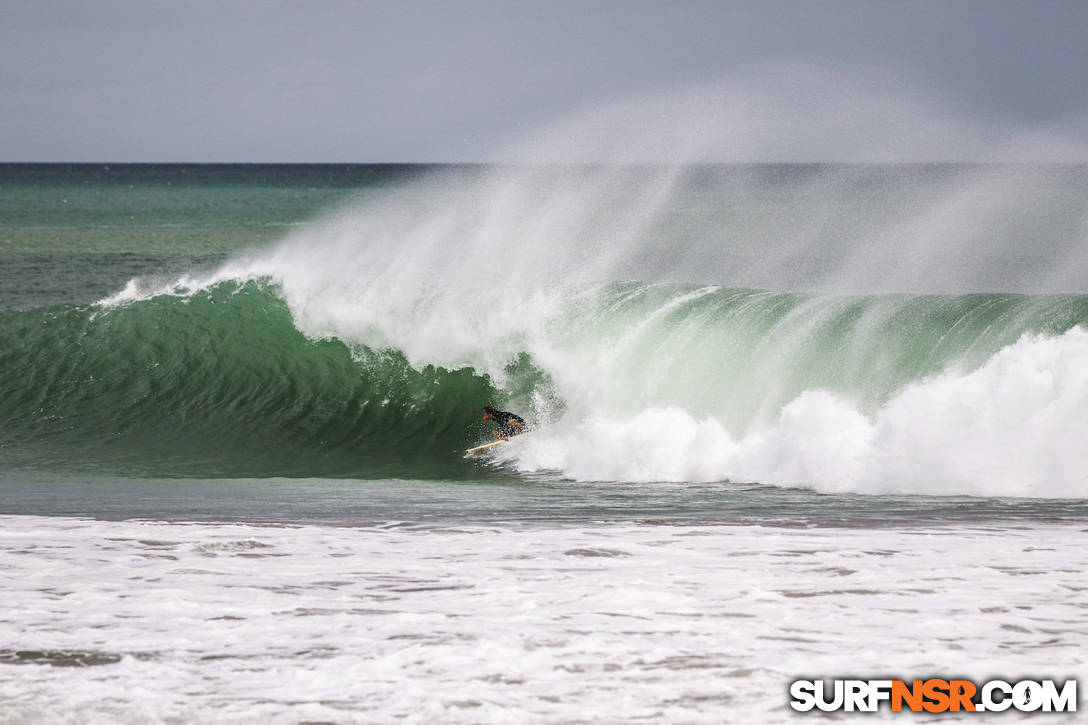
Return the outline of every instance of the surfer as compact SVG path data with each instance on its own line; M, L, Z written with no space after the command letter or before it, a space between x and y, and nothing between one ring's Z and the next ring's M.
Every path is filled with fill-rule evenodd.
M491 432L497 439L506 440L525 431L526 427L525 421L519 416L509 412L499 411L489 405L484 405L484 420L493 420L497 423L499 427Z

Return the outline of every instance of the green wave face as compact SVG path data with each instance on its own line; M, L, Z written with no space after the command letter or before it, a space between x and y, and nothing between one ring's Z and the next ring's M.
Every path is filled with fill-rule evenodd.
M1088 320L1088 296L991 294L823 296L697 286L628 284L609 286L607 294L575 305L558 343L575 364L564 367L575 372L565 378L555 373L561 389L579 388L580 395L593 397L593 390L582 389L583 371L602 367L587 381L598 388L597 400L612 412L633 414L649 406L677 406L696 416L712 416L737 435L776 418L781 408L806 390L828 390L851 402L863 413L872 413L906 386L952 367L960 371L972 370L1026 333L1057 335Z
M183 296L165 295L114 306L63 306L0 313L0 448L6 466L121 471L132 474L223 476L457 477L481 474L461 451L489 435L478 409L487 401L525 412L539 425L593 414L632 415L650 406L680 408L694 416L712 416L737 435L757 428L805 390L826 389L854 402L862 412L874 410L906 386L953 366L971 370L1027 332L1057 335L1088 320L1088 296L961 295L828 297L680 285L612 284L575 294L544 328L528 330L502 370L469 363L454 369L409 362L400 350L368 347L365 340L312 339L300 332L276 287L260 282L226 282Z
M310 475L381 476L397 474L456 476L471 469L453 453L481 433L476 412L482 401L495 399L488 380L470 370L412 369L400 354L350 348L338 340L309 340L295 329L283 301L253 282L241 286L231 283L186 297L164 296L112 308L79 306L4 313L0 318L0 401L0 442L6 463L37 468L73 467L118 470L136 474L230 476Z

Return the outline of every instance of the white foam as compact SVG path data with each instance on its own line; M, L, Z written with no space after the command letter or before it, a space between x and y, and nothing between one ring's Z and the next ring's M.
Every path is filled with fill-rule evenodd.
M976 680L1029 677L1084 678L1088 616L1080 589L1088 558L1083 526L937 528L918 531L857 529L796 530L740 526L598 526L517 530L287 527L123 522L0 516L0 565L5 599L0 625L0 723L153 722L618 722L638 719L662 723L783 722L795 719L786 702L789 681L807 677L961 676ZM78 652L121 658L113 663L79 667L50 665ZM39 663L3 663L16 652L40 652Z
M258 278L260 276L241 271L229 263L218 270L203 274L185 274L173 279L165 278L144 278L138 277L129 279L120 291L97 300L94 305L106 308L121 306L131 303L163 296L186 297L206 290L220 283Z
M628 418L593 416L541 431L496 454L523 471L554 470L577 480L675 481L746 480L790 486L809 486L829 492L957 494L1081 498L1088 496L1088 358L1088 332L1078 326L1058 337L1028 335L1002 350L975 371L952 370L908 386L872 414L864 414L849 402L827 391L807 390L786 405L775 422L735 439L714 417L698 419L678 408L650 408Z

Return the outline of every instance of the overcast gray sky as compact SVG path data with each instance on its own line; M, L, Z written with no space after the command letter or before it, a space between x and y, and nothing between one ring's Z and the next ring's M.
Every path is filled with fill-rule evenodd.
M108 0L4 0L0 6L0 161L470 161L500 158L505 144L554 119L623 97L697 85L731 103L739 83L761 98L761 84L775 84L775 68L813 69L837 114L853 113L854 95L835 91L863 75L867 91L916 99L894 111L907 127L919 97L932 125L959 125L967 135L982 128L1054 133L1088 146L1088 4L1085 0L1017 2L994 0L763 0L756 2L553 0L534 2L431 1L365 2L326 0L287 2ZM827 134L802 134L759 155L819 159L843 153L834 146L820 147ZM912 139L906 157L930 158L949 149L948 138L930 148L922 136ZM805 104L792 111L777 88L778 105L752 113L794 117L807 113ZM797 131L797 118L764 133L788 135ZM875 139L886 116L876 113L870 122ZM821 122L834 127L835 113Z

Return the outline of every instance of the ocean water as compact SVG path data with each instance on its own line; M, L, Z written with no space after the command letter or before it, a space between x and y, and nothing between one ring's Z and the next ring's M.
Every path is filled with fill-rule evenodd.
M789 721L788 682L816 677L1082 678L1088 641L1088 166L543 166L1 165L0 185L0 582L8 604L0 621L0 722L432 722ZM483 456L465 457L463 450L490 437L483 404L520 412L534 430Z

